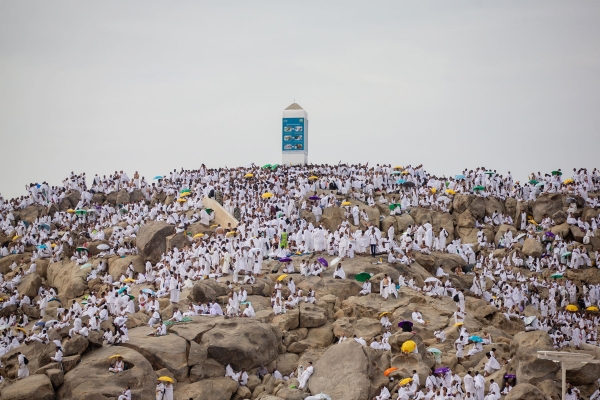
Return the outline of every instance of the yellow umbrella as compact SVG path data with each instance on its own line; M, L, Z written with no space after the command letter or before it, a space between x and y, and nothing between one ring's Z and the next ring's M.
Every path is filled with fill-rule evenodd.
M401 166L396 166L392 169L403 169L403 167Z
M577 306L571 304L566 306L566 310L569 311L574 312L579 310Z
M456 193L455 191L451 189L447 189L445 192L448 194L453 195L457 194Z
M185 202L186 202L186 199L184 198L179 198L178 197L177 202L182 202L180 203Z
M57 244L53 243L52 242L51 247L55 248L53 247L57 247Z
M589 311L599 311L599 308L596 306L589 306L591 307L587 307L586 310Z
M132 283L136 281L132 278L127 278L122 282L128 283Z
M233 231L231 231L227 233L226 236L231 236L235 235L235 232Z
M272 195L274 194L267 192L261 195L263 196L260 196L264 199L270 198L274 196Z
M538 225L535 220L531 219L529 219L528 222L537 226Z
M400 381L399 384L401 386L403 386L411 382L412 382L413 379L409 377L410 378L405 378Z
M348 206L352 204L351 202L345 201L341 203L341 206Z
M190 193L192 192L185 192L183 193L182 194L181 192L180 197L186 197L192 194Z
M13 242L18 240L20 237L19 235L15 235L12 239Z
M192 237L195 238L203 237L204 235L203 233L200 233L196 234Z
M252 173L248 173L243 176L246 178L250 178L254 176Z
M463 324L463 322L457 322L459 323L455 323L454 326L462 326Z
M282 275L277 278L277 281L281 281L288 277L287 273Z
M437 189L435 188L431 188L431 192L435 194L437 191Z
M121 358L123 357L119 354L114 354L116 355L112 355L111 357L108 358L110 359Z
M14 327L15 330L25 332L23 333L27 333L27 332L24 328L20 327Z
M220 226L218 224L214 224L210 226L210 228L214 228Z
M415 350L416 346L417 348L416 342L412 341L413 340L408 340L402 344L401 349L404 352L409 353Z
M389 312L382 312L379 316L379 318L381 318L385 315L392 314Z
M574 180L571 178L567 179L562 183L566 184L570 184L574 183Z
M313 175L308 178L310 180L318 180L319 178L317 176Z
M402 172L402 175L406 175L410 174L408 170L407 172L406 170Z
M171 378L167 376L162 376L157 379L160 381L165 382L174 383L174 380Z
M70 214L75 213L75 210L73 209L69 209L68 208L67 213L72 213Z

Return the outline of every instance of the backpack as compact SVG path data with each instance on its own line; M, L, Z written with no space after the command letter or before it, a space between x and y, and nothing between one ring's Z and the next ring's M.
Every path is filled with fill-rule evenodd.
M457 294L456 293L453 297L453 299L455 302L459 302L459 295Z
M24 364L26 365L29 363L29 359L28 361L27 357L24 356Z

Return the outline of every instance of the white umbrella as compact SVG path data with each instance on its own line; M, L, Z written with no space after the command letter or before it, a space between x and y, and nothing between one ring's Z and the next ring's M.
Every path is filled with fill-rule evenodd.
M528 317L524 317L523 320L525 325L530 325L536 318L536 316L530 316Z
M305 400L332 400L332 398L325 394L321 393L319 394L305 398Z
M526 236L526 234L524 233L522 233L518 235L515 239L516 240L518 240Z
M330 266L334 266L342 259L339 257L337 257L331 261Z
M107 250L111 247L109 245L105 244L101 244L97 246L97 249L102 250Z
M440 282L439 279L438 279L434 277L432 277L425 279L424 283L435 282Z

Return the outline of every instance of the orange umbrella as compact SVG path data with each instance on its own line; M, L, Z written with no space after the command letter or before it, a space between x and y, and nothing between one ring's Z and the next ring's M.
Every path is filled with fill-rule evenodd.
M384 371L384 376L388 376L393 372L399 369L395 367L391 367Z

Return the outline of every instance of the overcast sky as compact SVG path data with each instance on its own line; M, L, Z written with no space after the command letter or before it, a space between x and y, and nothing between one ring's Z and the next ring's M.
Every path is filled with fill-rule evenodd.
M136 170L150 178L174 169L198 167L202 163L215 167L281 162L281 111L295 100L309 113L309 163L359 162L424 165L431 173L453 175L483 165L522 179L532 170L546 172L556 168L599 167L600 133L600 1L493 1L375 1L226 1L126 1L0 1L0 158L2 165L0 192L8 198L25 194L24 184L45 181L55 186L72 171L105 174L124 169L131 177Z

